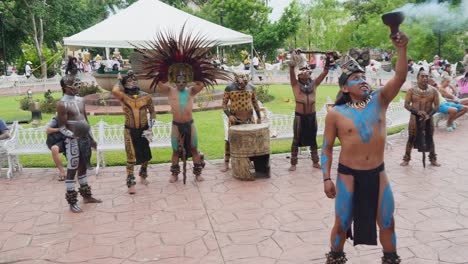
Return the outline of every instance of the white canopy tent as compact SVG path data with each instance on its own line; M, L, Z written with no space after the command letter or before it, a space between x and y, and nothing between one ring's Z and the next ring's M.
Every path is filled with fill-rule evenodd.
M184 24L186 24L186 31L202 34L209 40L217 41L219 46L232 45L247 43L253 43L252 36L241 33L210 22L182 11L157 0L139 0L125 9L103 21L85 30L70 37L64 38L64 44L68 46L93 47L118 48L133 48L133 45L144 46L146 42L154 40L158 32L163 31L179 32Z

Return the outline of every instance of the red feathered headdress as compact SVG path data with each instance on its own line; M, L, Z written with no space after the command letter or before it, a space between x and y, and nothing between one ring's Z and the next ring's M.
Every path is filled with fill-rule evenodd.
M207 86L211 86L217 83L215 79L219 79L231 81L232 79L229 72L216 67L209 59L209 54L211 50L218 42L209 40L197 33L194 37L191 33L184 33L185 25L183 26L178 37L174 32L159 32L155 41L148 42L146 47L136 47L137 51L142 54L141 63L141 72L138 74L145 79L152 79L151 88L155 90L159 81L167 82L165 81L175 82L177 76L184 75L187 82L196 81L202 82Z

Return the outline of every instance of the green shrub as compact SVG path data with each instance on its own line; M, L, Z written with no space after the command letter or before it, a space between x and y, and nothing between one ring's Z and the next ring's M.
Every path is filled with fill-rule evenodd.
M52 114L56 112L56 108L57 102L61 99L59 98L55 99L52 95L52 93L49 89L48 91L44 93L44 100L40 101L40 108L41 112L46 113L52 113Z
M20 102L20 109L25 111L29 111L31 110L31 106L33 102L33 100L32 98L28 96L24 96L24 97L20 99L19 104Z
M272 101L274 98L274 96L270 95L269 92L269 85L267 84L263 84L256 86L256 92L257 100L258 100L263 103L266 103Z
M83 97L90 94L101 93L101 90L94 82L90 84L86 83L82 83L82 84L79 90L79 96L82 97Z

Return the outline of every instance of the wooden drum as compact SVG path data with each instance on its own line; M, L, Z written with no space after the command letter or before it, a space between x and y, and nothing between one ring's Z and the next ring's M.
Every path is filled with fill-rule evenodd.
M269 165L270 143L270 136L268 124L245 124L241 125L237 125L229 127L229 138L232 169L232 176L241 180L255 180L256 173L252 173L250 170L251 161L254 161L255 171L263 173L269 178Z

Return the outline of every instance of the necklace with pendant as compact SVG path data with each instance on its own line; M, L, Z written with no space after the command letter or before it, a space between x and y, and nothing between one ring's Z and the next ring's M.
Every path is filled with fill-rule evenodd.
M360 108L365 108L371 100L372 96L368 96L365 100L357 102L347 102L346 105L347 106L351 108L359 109Z

